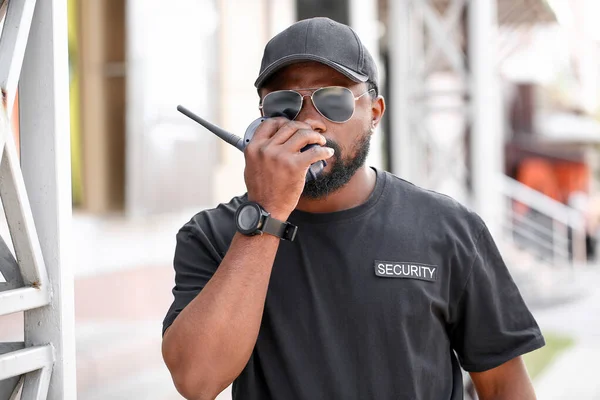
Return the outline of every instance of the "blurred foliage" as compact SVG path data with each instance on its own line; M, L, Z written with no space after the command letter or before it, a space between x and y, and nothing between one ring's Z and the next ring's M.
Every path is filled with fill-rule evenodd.
M71 147L72 199L73 205L81 205L83 193L82 169L80 111L80 75L78 59L78 27L77 0L67 0L68 12L68 36L70 89L69 93L70 99L70 129Z
M560 335L553 333L544 333L544 337L546 341L546 345L540 349L524 355L523 358L531 378L534 379L548 366L553 362L558 355L570 347L574 344L574 340L569 337Z

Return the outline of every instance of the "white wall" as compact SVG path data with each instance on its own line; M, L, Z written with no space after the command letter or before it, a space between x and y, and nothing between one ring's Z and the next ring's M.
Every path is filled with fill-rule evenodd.
M166 6L163 0L129 0L127 4L127 162L126 185L127 211L134 215L166 212L184 208L199 208L208 204L211 199L217 139L195 123L176 111L176 105L182 104L211 121L215 119L218 99L216 95L218 62L216 37L219 20L215 0L178 0Z
M219 85L220 103L218 120L222 127L242 137L248 125L260 115L258 107L259 98L253 84L258 75L264 47L270 38L291 24L295 21L295 0L219 0L219 10L221 22L219 33L220 64L220 78ZM218 167L215 174L213 203L228 201L232 197L244 193L246 189L243 178L244 158L241 152L228 144L220 141Z

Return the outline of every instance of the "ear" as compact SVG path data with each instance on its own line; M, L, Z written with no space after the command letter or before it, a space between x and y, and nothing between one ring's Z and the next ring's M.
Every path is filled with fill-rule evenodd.
M379 124L385 112L386 107L385 100L383 96L379 95L377 98L372 101L372 116L371 127L373 131Z

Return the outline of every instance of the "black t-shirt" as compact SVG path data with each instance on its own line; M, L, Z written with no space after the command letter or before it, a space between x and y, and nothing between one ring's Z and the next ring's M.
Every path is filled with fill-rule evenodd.
M534 319L524 303L483 221L474 213L447 196L422 189L389 173L378 170L376 186L366 203L348 210L323 214L294 211L288 220L299 227L295 242L281 242L275 259L258 339L249 362L233 385L233 398L246 400L389 399L463 399L461 367L468 371L484 371L544 345L544 340ZM245 199L245 195L195 215L178 233L174 262L175 273L174 301L164 321L163 333L181 311L202 289L217 269L235 233L234 212Z

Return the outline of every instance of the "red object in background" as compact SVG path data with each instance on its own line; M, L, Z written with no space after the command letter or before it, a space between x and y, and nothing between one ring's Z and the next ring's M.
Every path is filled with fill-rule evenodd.
M526 185L558 201L562 200L561 192L558 181L556 177L553 164L549 161L545 159L536 157L531 157L523 160L519 166L517 173L517 180Z
M586 193L589 191L589 185L590 173L589 168L584 162L556 162L554 167L557 180L560 188L564 196L562 200L566 203L571 193L575 191L580 191Z
M516 179L525 185L555 200L566 204L572 192L577 191L588 192L588 185L590 177L589 168L584 162L568 161L553 161L540 157L527 157L519 165L517 170ZM523 214L528 211L528 207L521 203L517 203L514 208L518 213Z

